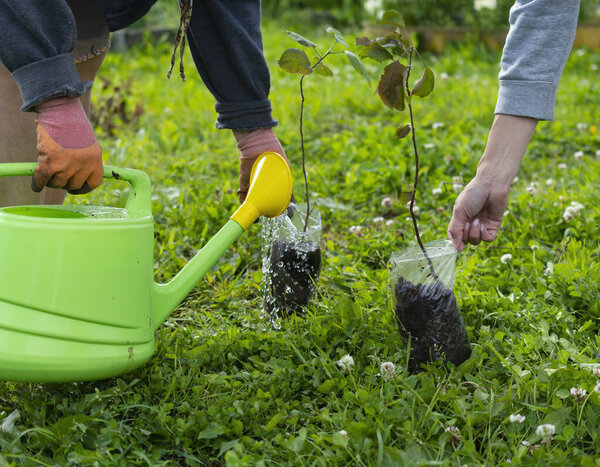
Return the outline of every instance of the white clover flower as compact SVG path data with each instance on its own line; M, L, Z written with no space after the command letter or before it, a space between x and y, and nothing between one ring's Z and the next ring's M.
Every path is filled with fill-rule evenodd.
M439 206L436 208L436 212L441 214L442 213L445 211L445 207L443 206Z
M436 146L435 145L434 143L427 143L422 146L426 149L432 149Z
M589 126L585 123L577 123L577 128L579 131L583 131L587 129L588 127Z
M384 218L380 216L376 216L378 217L373 218L373 222L376 223L380 223L384 221Z
M566 208L563 214L563 217L565 221L569 222L573 220L575 216L575 212L570 206Z
M432 190L432 194L435 196L440 196L438 195L442 194L442 188L441 188L437 187L439 188L435 188Z
M577 213L584 209L584 205L575 201L572 201L570 205L575 211Z
M546 268L544 272L544 275L552 275L553 273L554 263L552 262L548 262L546 266Z
M455 183L459 183L462 184L462 177L458 176L454 176L452 180L454 184Z
M600 150L596 150L595 154L596 158L600 158Z
M358 225L354 225L349 228L349 231L353 234L357 236L362 236L363 232L362 231L362 226Z
M551 424L541 424L543 425L539 425L536 429L536 434L541 437L542 437L545 442L549 442L554 434L555 434L555 426Z
M535 244L532 244L534 245L530 245L532 246L530 247L532 251L535 251L539 249L539 246Z
M443 72L438 75L439 79L444 80L448 79L449 75L447 74L449 73Z
M595 387L594 386L594 390L595 392L600 394L600 381L597 381L597 383Z
M450 426L445 429L445 432L447 432L451 434L451 442L456 443L461 440L461 435L460 431L457 427L453 426Z
M582 387L572 387L570 390L570 394L574 402L579 402L584 400L587 394L587 390L580 388Z
M600 368L594 368L592 371L593 375L600 378Z
M344 356L336 363L343 370L347 372L353 371L354 367L354 361L353 357L348 354Z
M575 159L579 160L583 158L584 156L584 155L583 151L576 151L574 154Z
M502 255L500 259L500 260L502 264L506 264L510 261L512 260L512 254L508 253Z
M392 204L392 200L390 197L386 197L382 199L381 203L382 207L386 208L387 209L391 208L393 203Z
M392 226L394 224L394 220L392 219L390 219L386 221L386 226Z
M511 183L511 184L515 184L519 181L519 177L517 176L515 176L512 182Z
M444 123L442 122L435 122L432 124L432 128L435 129L441 128L444 127Z
M388 379L392 379L395 375L395 367L394 363L390 362L382 362L380 368L380 374L383 378Z
M516 423L520 424L524 422L526 418L520 414L516 413L518 414L511 414L509 417L509 421L512 423Z
M412 221L412 217L408 216L406 218L405 216L405 221L410 221L408 222Z
M528 440L523 440L521 443L521 445L526 446L524 447L528 447L531 446L530 442L526 441Z
M537 192L537 188L532 184L530 184L526 189L527 192L532 196L536 194Z
M546 186L550 186L554 184L554 180L550 178L548 178L545 182Z
M573 201L565 210L563 214L563 216L564 220L568 222L574 219L574 218L580 211L584 209L583 205L577 202Z
M567 164L565 163L559 163L557 166L558 169L563 170L567 169Z
M453 191L457 193L458 193L462 192L463 186L461 183L454 183L452 186Z
M341 435L347 438L348 438L348 434L346 430L340 430L339 433Z
M497 0L475 0L473 5L475 10L478 11L484 9L482 8L496 9L497 5Z

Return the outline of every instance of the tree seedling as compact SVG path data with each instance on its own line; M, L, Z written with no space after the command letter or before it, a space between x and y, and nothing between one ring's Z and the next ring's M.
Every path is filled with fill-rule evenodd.
M419 158L413 107L413 97L425 98L434 90L434 74L415 47L406 28L401 14L394 10L385 12L377 23L392 26L384 36L372 39L366 37L356 38L357 45L361 47L360 55L386 65L377 85L376 92L383 104L399 112L407 110L411 121L395 129L395 137L401 140L411 135L414 158L414 185L403 184L402 193L410 195L409 211L417 241L429 267L429 272L423 281L419 262L415 257L416 271L411 272L415 277L399 277L393 288L396 301L395 312L405 346L410 347L409 371L420 371L421 364L444 357L457 365L467 359L471 352L465 326L454 294L440 279L431 259L421 239L414 208L419 179ZM415 80L413 60L416 56L424 66L421 76Z

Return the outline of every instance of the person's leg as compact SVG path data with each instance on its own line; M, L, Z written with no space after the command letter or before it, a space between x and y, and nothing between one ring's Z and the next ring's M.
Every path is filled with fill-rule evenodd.
M4 66L0 65L0 163L7 162L35 162L37 158L35 123L35 114L21 112L22 99L17 85L9 72ZM9 178L0 178L0 207L13 205L40 204L43 199L43 193L36 193L31 190L30 183L30 177L11 177Z

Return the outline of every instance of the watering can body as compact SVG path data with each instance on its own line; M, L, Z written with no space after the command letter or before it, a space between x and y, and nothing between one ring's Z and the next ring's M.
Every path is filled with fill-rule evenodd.
M153 355L155 330L235 240L264 210L253 202L245 203L174 279L166 284L156 284L153 279L154 225L151 211L150 182L145 173L134 170L105 167L105 178L123 178L132 184L126 208L83 206L27 206L0 208L0 380L45 382L75 381L107 378L131 371L146 362ZM285 169L275 154L263 157L263 165L275 167L277 173L268 177L278 179L275 196L265 196L271 204L267 214L276 215L285 209L291 195L291 177L286 162ZM0 164L0 175L25 175L34 172L35 164ZM268 193L269 188L254 191Z

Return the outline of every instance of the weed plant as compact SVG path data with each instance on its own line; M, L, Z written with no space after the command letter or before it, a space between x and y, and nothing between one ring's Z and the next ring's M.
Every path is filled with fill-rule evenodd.
M406 247L413 235L405 205L386 201L401 198L401 181L411 182L411 156L400 157L392 128L397 115L372 98L372 89L347 79L352 66L340 60L339 66L348 70L331 77L337 92L316 92L304 111L320 117L308 119L311 191L322 208L325 264L319 296L303 319L292 318L284 330L274 331L261 317L259 231L255 226L239 240L156 333L156 354L146 366L117 379L74 384L34 384L0 383L0 465L445 465L598 465L600 404L597 369L600 242L599 224L600 55L576 49L569 60L558 92L556 122L540 124L513 189L503 227L495 244L469 248L460 256L455 289L473 347L472 357L457 369L431 365L422 373L409 376L387 289L387 252ZM171 54L171 42L108 55L102 73L116 85L135 80L125 104L133 111L141 104L144 112L113 136L99 132L108 164L145 169L153 181L153 206L156 223L156 280L168 280L226 221L236 207L237 153L232 135L214 130L213 98L190 70L186 84L164 78ZM470 44L426 60L437 73L436 92L415 109L424 141L420 172L423 187L418 215L423 235L443 238L457 191L474 174L493 115L499 57ZM272 96L281 141L292 161L297 190L302 184L297 133L297 80L276 67L282 48L278 26L265 24L265 51L272 70ZM109 181L93 193L67 202L119 205L126 197L127 184ZM94 102L109 99L111 90L100 85L94 91ZM539 425L554 425L552 437Z

